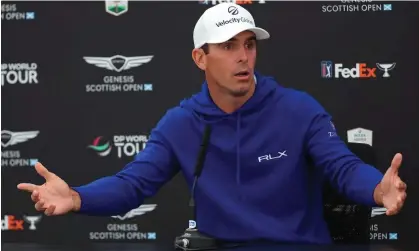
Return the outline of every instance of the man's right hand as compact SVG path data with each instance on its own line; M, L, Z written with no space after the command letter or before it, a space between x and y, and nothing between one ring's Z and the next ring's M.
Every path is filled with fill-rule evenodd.
M35 165L36 172L43 177L47 181L42 185L37 185L26 183L22 183L18 184L17 188L28 192L32 193L31 198L35 202L35 206L36 210L40 211L44 211L46 215L62 215L67 213L71 211L77 211L80 209L81 201L78 193L71 189L66 182L57 176L53 173L49 172L40 162Z

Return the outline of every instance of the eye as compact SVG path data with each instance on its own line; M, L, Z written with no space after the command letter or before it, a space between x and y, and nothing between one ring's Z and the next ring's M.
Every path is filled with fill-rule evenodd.
M247 47L245 48L252 49L255 47L255 42L251 41L247 42L245 46Z
M223 45L223 49L228 50L232 49L232 47L233 47L231 43L227 43Z

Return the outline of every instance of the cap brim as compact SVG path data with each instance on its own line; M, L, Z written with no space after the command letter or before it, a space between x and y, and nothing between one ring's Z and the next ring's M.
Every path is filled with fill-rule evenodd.
M270 34L265 30L261 28L257 27L248 29L250 31L254 32L256 36L257 41L258 40L262 40L270 38Z
M215 39L213 39L209 41L206 42L209 43L222 43L227 41L235 36L240 33L244 31L252 31L255 35L257 40L262 40L270 38L270 34L265 30L261 28L257 27L249 28L245 28L237 30L236 31L231 33L225 34Z

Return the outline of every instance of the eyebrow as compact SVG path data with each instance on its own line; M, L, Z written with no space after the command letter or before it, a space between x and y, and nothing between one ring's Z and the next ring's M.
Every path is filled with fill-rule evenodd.
M245 40L247 41L256 40L256 36L250 36L250 37ZM228 40L229 41L236 41L238 40L234 37Z

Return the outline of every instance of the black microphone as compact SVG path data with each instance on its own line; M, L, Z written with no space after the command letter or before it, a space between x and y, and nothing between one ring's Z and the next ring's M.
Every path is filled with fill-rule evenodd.
M201 144L200 152L199 153L195 168L194 175L195 176L192 187L191 191L191 195L189 203L189 206L194 207L195 207L195 191L197 183L197 181L200 176L202 172L205 161L205 159L207 152L207 148L209 144L209 142L211 131L211 127L208 125L206 125L203 138ZM194 215L194 221L195 219L195 213Z
M197 160L194 173L194 179L193 184L191 190L191 195L189 203L189 207L193 207L193 220L189 222L189 228L187 228L183 235L176 237L175 242L175 249L188 250L203 250L216 249L217 247L215 239L207 236L199 232L197 228L196 218L196 214L195 191L197 186L197 182L202 172L204 165L211 132L211 127L208 125L206 125L204 132L203 138L200 147L200 151Z

